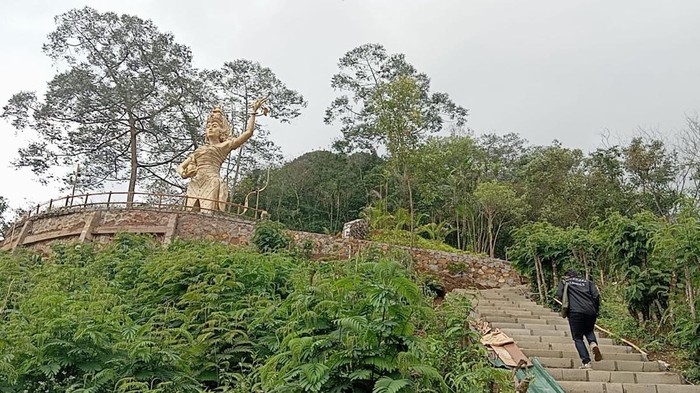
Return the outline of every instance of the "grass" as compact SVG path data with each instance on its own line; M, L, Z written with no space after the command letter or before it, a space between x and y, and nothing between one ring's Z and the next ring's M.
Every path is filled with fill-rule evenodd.
M413 247L456 253L465 253L463 251L453 247L438 240L433 240L424 238L418 235L415 235L413 240L413 246L411 241L411 232L402 230L381 229L372 231L370 240L375 241L409 247L414 246Z

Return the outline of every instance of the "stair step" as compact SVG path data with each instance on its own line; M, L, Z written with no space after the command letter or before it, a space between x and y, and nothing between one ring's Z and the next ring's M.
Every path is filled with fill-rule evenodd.
M509 336L513 337L515 335L536 336L540 336L571 337L564 331L550 330L540 330L524 329L504 328L500 328L500 330Z
M575 351L573 340L570 340L565 343L560 343L520 340L515 340L519 347L523 349L540 350L571 351ZM600 344L599 347L603 355L616 353L619 354L627 354L632 353L632 348L627 346L617 345L610 345Z
M564 358L574 359L578 360L579 356L574 347L567 351L557 350L545 350L537 349L521 348L524 354L530 357ZM609 361L639 361L641 362L646 360L642 354L636 353L603 353L603 359Z
M546 368L547 372L554 378L559 381L580 381L614 383L667 384L683 384L683 381L679 374L668 372L641 372L591 370L573 369Z
M592 370L613 371L651 372L665 371L658 362L648 361L611 360L603 360L599 362L592 362ZM577 369L580 367L581 363L578 357L574 358L558 358L537 357L543 366L549 368L556 368Z
M498 306L480 306L476 308L477 312L482 313L489 313L493 312L502 313L506 313L512 315L533 315L554 316L558 316L558 314L550 310L545 310L526 308L510 307L506 308Z
M561 381L560 384L565 391L569 393L696 393L700 392L700 386L671 384L644 384L622 383L589 382L577 381Z
M520 329L543 330L570 331L569 325L560 323L556 324L541 324L509 322L498 322L496 323L492 323L492 326L501 329Z
M528 319L532 320L532 323L542 323L538 321L547 321L547 323L560 322L565 320L557 315L534 315L531 313L524 313L521 315L515 315L500 311L492 312L480 312L476 311L475 315L490 322L512 322L514 319L518 322L525 323L520 319Z
M538 310L547 311L551 312L551 310L547 308L541 306L534 303L504 302L480 302L475 306L478 307L505 308L514 309L531 309Z
M535 342L565 344L573 345L573 340L569 337L542 336L522 335L509 335L517 342ZM608 338L604 338L598 337L598 343L601 345L607 345L611 346L615 344L612 339Z
M509 316L505 314L478 314L481 318L492 323L501 322L531 323L538 324L548 325L552 325L561 324L562 318L560 317L540 316L536 315L514 316Z
M498 328L513 339L527 356L538 359L547 370L561 385L566 392L577 393L700 393L700 386L687 385L679 374L667 371L663 363L647 361L645 356L632 350L629 346L615 344L614 340L596 332L604 361L592 362L592 369L579 369L581 363L570 335L569 323L553 311L539 305L522 295L528 289L524 287L484 290L477 292L477 302L472 315L486 321L494 328Z

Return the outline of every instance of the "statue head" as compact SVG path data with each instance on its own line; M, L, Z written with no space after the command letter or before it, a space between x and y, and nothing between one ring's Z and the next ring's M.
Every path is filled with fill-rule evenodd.
M220 106L218 104L208 116L205 127L205 139L210 143L219 143L231 137L231 127L226 117L223 113Z

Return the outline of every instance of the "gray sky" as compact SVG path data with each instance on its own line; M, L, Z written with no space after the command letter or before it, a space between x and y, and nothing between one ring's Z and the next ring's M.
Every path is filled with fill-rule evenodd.
M287 86L302 93L309 103L304 113L291 124L271 127L271 138L281 146L287 159L312 150L327 148L340 134L337 127L323 124L324 110L335 96L329 80L337 70L337 61L346 51L365 43L381 43L389 53L404 53L409 61L432 79L433 90L447 92L455 102L471 110L467 125L477 134L517 132L534 144L549 144L554 139L587 152L601 145L601 134L609 129L614 144L625 140L642 128L670 135L684 127L685 115L700 113L700 0L645 1L551 0L543 1L456 0L452 1L305 0L205 1L173 0L68 1L2 0L0 7L0 104L4 106L11 95L21 90L42 90L54 73L50 60L41 52L41 45L55 26L53 16L88 5L102 12L129 13L152 21L163 31L173 32L177 41L192 48L195 67L214 69L235 58L253 59L272 69ZM59 196L58 188L43 186L32 180L30 171L17 171L9 165L22 141L7 122L0 120L0 178L4 184L0 191L15 208Z

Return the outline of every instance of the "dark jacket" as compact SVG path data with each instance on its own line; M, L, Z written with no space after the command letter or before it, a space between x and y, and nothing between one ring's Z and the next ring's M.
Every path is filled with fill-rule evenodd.
M563 295L564 281L569 283L568 291L569 303L569 313L580 313L593 316L597 316L599 311L600 303L600 295L595 285L592 281L577 277L568 278L559 283L557 291L557 298L561 300Z

